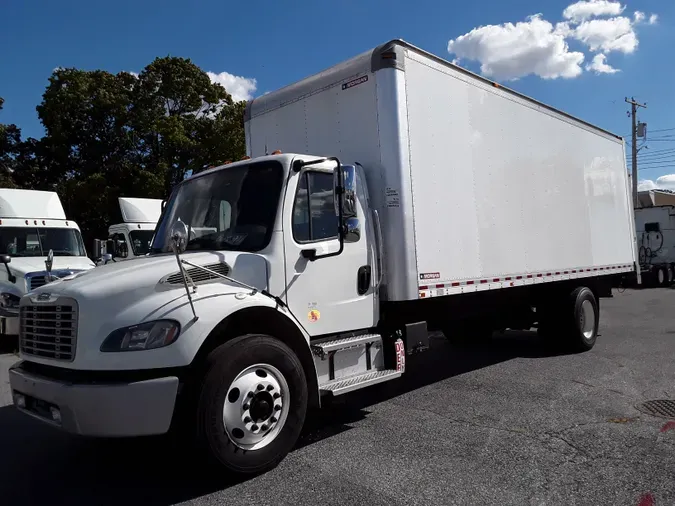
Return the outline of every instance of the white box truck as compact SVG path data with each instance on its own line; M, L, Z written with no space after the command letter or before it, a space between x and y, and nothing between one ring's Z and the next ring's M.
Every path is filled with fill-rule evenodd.
M119 197L118 201L123 222L110 225L108 229L108 240L94 239L94 258L98 261L105 263L112 260L137 258L149 253L154 230L161 213L162 199Z
M15 405L22 411L71 432L100 436L136 436L191 428L198 447L229 471L254 474L275 466L295 444L309 407L319 407L322 396L335 396L401 377L414 354L429 348L428 329L441 329L451 339L486 339L494 330L534 328L574 350L591 350L597 339L600 300L636 268L636 244L622 139L603 130L470 73L402 41L393 41L288 87L256 99L248 105L245 122L249 158L197 174L175 187L159 219L150 256L129 262L111 263L66 281L58 281L22 299L22 339L53 343L37 333L55 307L73 323L65 354L47 356L22 347L22 361L9 371Z
M88 258L77 222L67 219L59 197L55 192L0 188L0 265L0 297L0 336L19 336L19 302L23 295L55 279L65 277L94 267L94 263Z
M659 205L661 206L645 207L635 209L635 224L637 235L639 264L643 281L647 286L656 287L666 287L672 285L674 280L675 264L675 205Z

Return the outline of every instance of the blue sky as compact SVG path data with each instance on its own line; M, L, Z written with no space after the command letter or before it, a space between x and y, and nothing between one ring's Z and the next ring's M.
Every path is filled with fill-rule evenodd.
M492 78L533 97L624 136L631 130L624 97L632 96L649 106L640 112L640 119L648 123L649 149L641 151L641 179L656 181L659 176L675 174L675 27L675 3L670 0L638 0L618 3L612 0L565 1L493 0L466 2L345 0L336 2L308 1L278 2L264 1L240 3L209 0L194 1L118 0L114 2L10 0L4 3L0 47L0 96L5 97L5 108L0 114L0 123L16 123L26 136L40 136L43 132L35 111L52 70L58 66L138 72L155 57L169 54L188 57L239 96L256 96L286 85L393 38L401 38L449 60L459 58L459 64ZM660 180L660 186L675 188L675 176Z

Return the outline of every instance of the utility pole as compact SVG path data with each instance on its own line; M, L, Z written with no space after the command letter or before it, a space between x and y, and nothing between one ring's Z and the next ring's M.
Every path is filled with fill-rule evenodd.
M638 107L646 108L646 104L641 104L635 101L635 100L632 96L631 99L625 98L625 102L631 104L632 134L632 182L634 205L635 209L639 207L638 194L638 180L637 157L637 122L636 115Z

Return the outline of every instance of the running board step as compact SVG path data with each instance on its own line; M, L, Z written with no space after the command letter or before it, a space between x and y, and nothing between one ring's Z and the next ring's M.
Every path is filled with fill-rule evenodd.
M336 380L325 384L320 387L322 393L326 393L330 392L334 396L340 395L374 385L380 383L398 378L402 375L401 371L390 369L374 371L344 379Z
M376 342L381 342L382 338L380 334L367 334L356 336L343 338L312 344L311 347L314 354L323 358L331 352L339 351Z

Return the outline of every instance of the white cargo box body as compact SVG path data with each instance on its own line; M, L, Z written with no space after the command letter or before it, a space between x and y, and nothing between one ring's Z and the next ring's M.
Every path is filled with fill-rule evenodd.
M373 205L382 212L387 300L404 300L518 286L578 277L634 271L637 251L623 139L493 83L401 41L393 41L304 80L249 102L246 113L247 154L254 157L276 150L325 156L338 156L343 163L359 162L364 168Z

